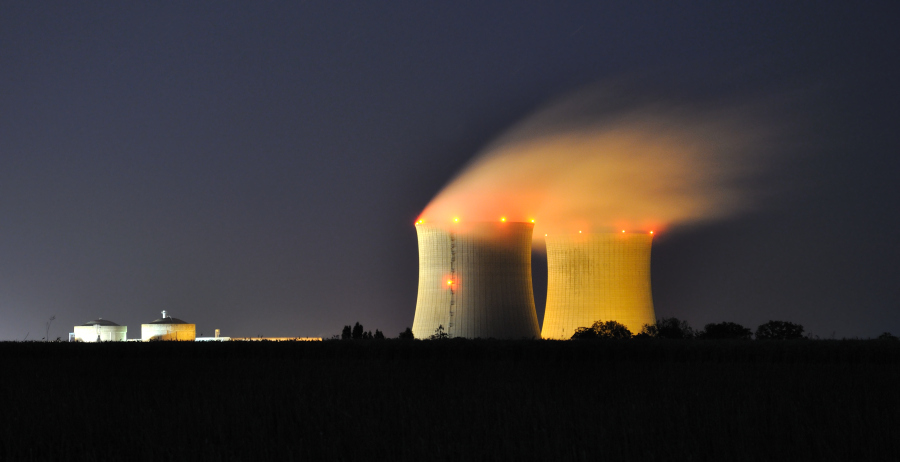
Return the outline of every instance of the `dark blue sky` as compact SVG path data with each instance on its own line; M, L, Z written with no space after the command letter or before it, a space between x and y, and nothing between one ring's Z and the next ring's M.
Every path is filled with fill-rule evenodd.
M549 2L402 2L253 2L246 4L219 1L164 5L4 3L0 17L0 316L0 339L42 338L46 319L56 314L50 337L65 337L72 326L101 316L129 326L130 338L164 309L210 335L215 327L232 336L329 336L355 321L393 336L412 323L418 281L414 220L425 205L482 146L549 100L596 82L630 80L654 93L713 101L739 97L777 98L795 116L806 153L771 174L781 190L756 211L724 221L659 235L654 245L653 282L657 314L688 319L695 327L728 319L753 327L772 318L796 321L818 336L873 336L885 331L900 333L900 242L893 236L900 224L898 113L900 47L888 2L857 7L840 2L755 2L751 4L630 2L624 7L588 2L559 6ZM535 275L540 318L544 295L538 254Z

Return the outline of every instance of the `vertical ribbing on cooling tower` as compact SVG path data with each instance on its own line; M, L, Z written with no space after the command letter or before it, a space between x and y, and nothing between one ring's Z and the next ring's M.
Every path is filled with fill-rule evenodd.
M613 320L625 325L634 334L640 332L644 324L654 324L655 320L650 281L650 256L652 236L645 234L605 233L550 236L546 237L548 268L548 281L547 300L541 337L551 339L569 339L578 327L590 327L596 320L608 321Z
M412 329L416 338L425 338L433 334L440 324L451 337L480 338L537 338L540 334L534 303L531 275L531 240L533 225L529 223L507 222L441 226L426 224L417 224L419 251L419 285L415 318Z

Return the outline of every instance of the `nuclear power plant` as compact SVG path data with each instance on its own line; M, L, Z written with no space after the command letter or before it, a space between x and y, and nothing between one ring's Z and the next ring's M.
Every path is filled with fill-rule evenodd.
M540 334L533 296L531 272L531 251L533 224L521 222L503 222L457 223L439 225L420 222L416 224L419 253L419 282L416 310L412 330L415 338L429 338L441 325L450 337L512 339L539 338Z
M551 235L546 236L548 268L547 300L541 336L547 339L570 339L578 327L588 327L598 320L608 321L613 320L625 325L633 334L640 332L644 324L656 324L650 285L650 258L652 233L622 233Z
M412 330L415 338L427 338L434 335L440 326L449 337L510 339L538 338L538 325L532 289L531 262L532 223L504 221L497 222L431 224L420 221L416 224L419 253L419 282L416 310ZM650 281L650 255L653 233L579 233L546 236L548 267L547 302L540 337L547 339L570 339L579 327L589 327L596 321L617 321L636 334L646 325L656 323Z

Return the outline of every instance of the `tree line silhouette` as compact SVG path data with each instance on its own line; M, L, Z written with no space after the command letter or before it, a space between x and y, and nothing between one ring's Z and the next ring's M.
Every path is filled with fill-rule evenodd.
M354 326L345 325L341 334L341 340L381 340L385 339L384 333L377 329L373 335L371 331L364 331L363 325L358 322L356 322Z
M674 339L749 340L753 338L760 340L791 340L813 338L809 335L804 335L804 329L802 325L786 321L771 320L758 326L754 334L749 328L734 322L707 323L702 330L696 331L685 321L672 317L658 319L655 325L644 324L640 333L634 334L624 325L614 320L606 321L598 320L589 327L579 327L570 339L576 340L593 339L638 339L647 338ZM897 340L899 339L886 331L877 338L881 340Z
M695 330L685 321L674 317L657 319L655 324L644 324L640 333L634 334L624 325L614 320L605 321L601 320L596 321L589 327L579 327L570 339L575 340L604 339L669 339L750 340L754 338L758 340L792 340L813 338L808 334L804 335L804 327L800 324L777 320L771 320L758 326L754 332L749 328L735 322L708 323L700 330ZM374 334L365 330L357 321L354 326L345 325L340 336L340 340L381 340L386 338L377 328ZM441 324L427 340L437 340L451 338ZM415 338L409 326L396 337L402 340L411 340ZM882 340L900 340L889 332L884 332L876 338Z

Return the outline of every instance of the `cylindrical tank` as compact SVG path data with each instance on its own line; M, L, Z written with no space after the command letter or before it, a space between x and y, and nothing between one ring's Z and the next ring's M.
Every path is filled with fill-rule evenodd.
M180 319L169 316L163 310L163 317L148 324L142 324L141 328L143 341L194 341L196 337L196 330L194 324L189 324Z
M415 338L428 338L442 325L449 337L511 339L539 337L540 331L535 310L531 274L531 247L533 224L518 222L481 223L443 225L416 223L419 253L419 281L416 311L412 329Z
M126 341L127 337L127 326L121 326L111 321L100 318L99 319L87 322L79 326L74 326L74 340L81 342L121 341Z
M640 233L599 233L590 234L550 235L545 237L547 250L548 272L547 300L541 336L548 339L569 339L578 327L589 327L596 321L615 321L624 325L634 334L640 333L644 324L656 324L652 299L650 279L650 258L652 235Z

